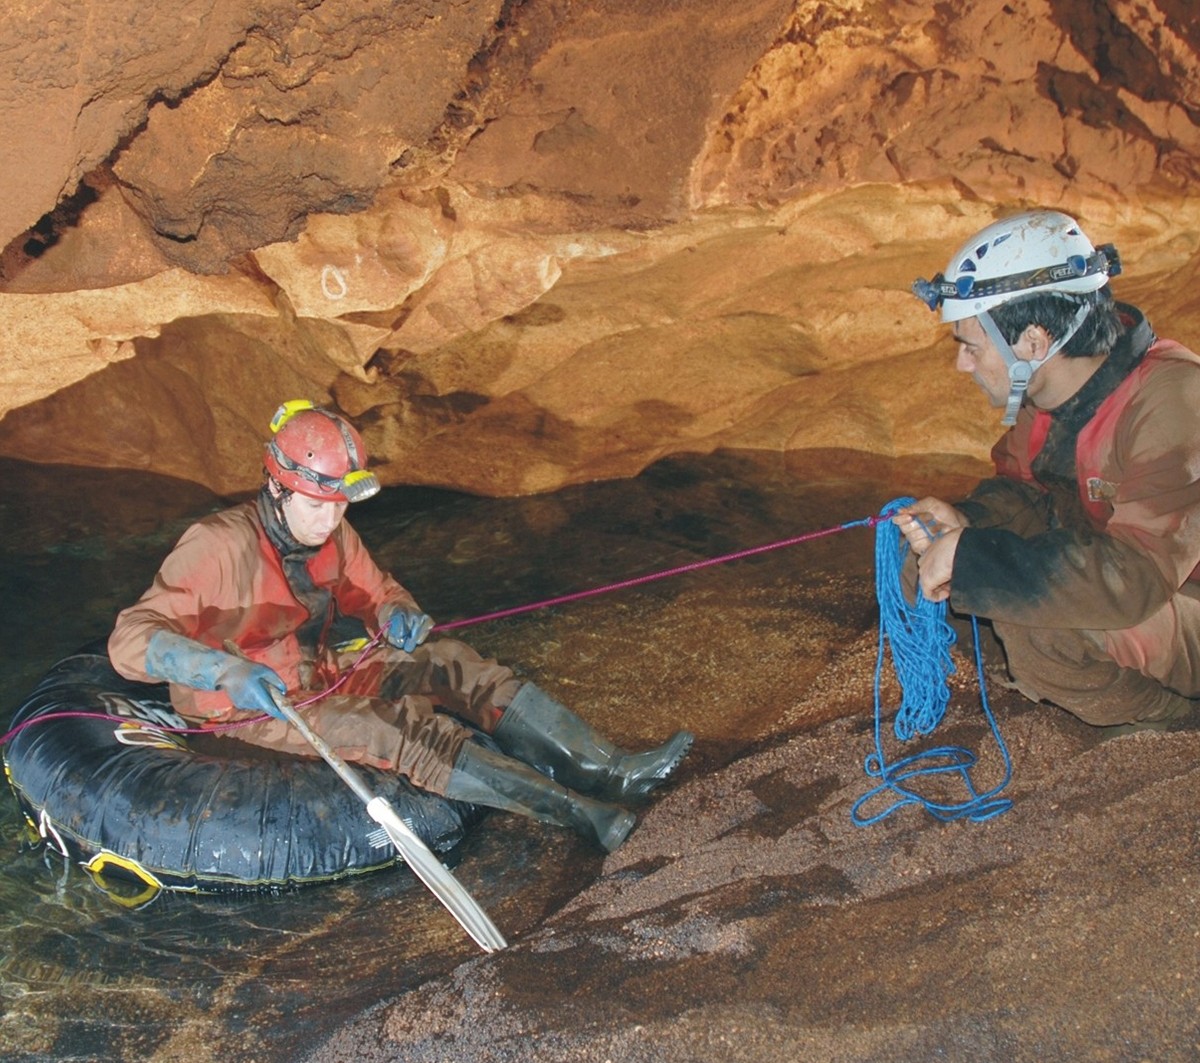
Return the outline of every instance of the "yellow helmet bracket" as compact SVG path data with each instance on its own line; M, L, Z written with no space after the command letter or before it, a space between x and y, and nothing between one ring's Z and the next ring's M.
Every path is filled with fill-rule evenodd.
M287 400L278 407L270 422L270 429L273 434L278 432L293 416L303 411L317 408L311 400L303 399Z

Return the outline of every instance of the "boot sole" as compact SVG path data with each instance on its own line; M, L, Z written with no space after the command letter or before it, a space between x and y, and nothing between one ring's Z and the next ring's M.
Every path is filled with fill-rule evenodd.
M683 731L674 738L672 754L655 775L640 780L627 786L616 785L608 789L601 799L619 803L645 801L652 792L667 781L692 749L695 737L691 732Z

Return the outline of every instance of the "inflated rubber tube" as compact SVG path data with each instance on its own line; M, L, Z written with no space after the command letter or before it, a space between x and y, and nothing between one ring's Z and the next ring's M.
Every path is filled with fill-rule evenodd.
M224 737L176 735L167 729L189 726L170 706L166 686L128 682L113 670L102 648L90 647L55 664L14 716L13 727L36 717L83 711L97 716L51 719L21 729L3 751L6 772L31 829L61 854L81 863L103 887L111 876L153 890L164 889L197 892L264 891L334 880L387 867L399 862L395 850L365 813L357 796L320 760L273 754ZM442 854L454 848L481 817L481 810L415 789L399 776L362 768L373 791L384 797L430 848Z

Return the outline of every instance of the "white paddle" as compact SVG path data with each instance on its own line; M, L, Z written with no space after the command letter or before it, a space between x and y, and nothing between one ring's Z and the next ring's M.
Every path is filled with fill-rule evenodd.
M417 876L484 951L493 952L506 948L507 942L485 912L418 836L400 817L385 798L372 793L360 776L315 732L285 697L272 688L268 688L279 710L365 804L368 815L382 827L400 855Z

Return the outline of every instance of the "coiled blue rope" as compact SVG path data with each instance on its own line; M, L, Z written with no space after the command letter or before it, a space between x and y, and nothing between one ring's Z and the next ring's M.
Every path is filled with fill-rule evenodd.
M1002 781L984 794L976 789L970 773L978 759L974 753L959 746L939 746L888 763L883 746L881 681L889 648L894 672L903 694L892 726L900 742L932 733L942 721L949 701L948 677L956 670L950 653L956 635L946 620L946 602L932 603L918 591L915 604L908 603L901 588L900 573L909 548L896 525L888 518L876 523L876 588L880 611L879 638L874 687L874 719L875 751L863 762L867 775L881 782L855 802L850 813L856 826L870 826L906 805L919 804L939 820L953 821L964 817L979 823L1007 811L1013 802L998 796L1012 778L1011 759L988 702L977 620L972 616L972 631L982 707L1006 767ZM937 801L910 789L910 784L923 777L958 772L969 796L956 804ZM862 815L861 807L885 791L896 798L890 805L872 816ZM899 509L916 501L911 498L897 498L881 510L881 517L889 518Z

